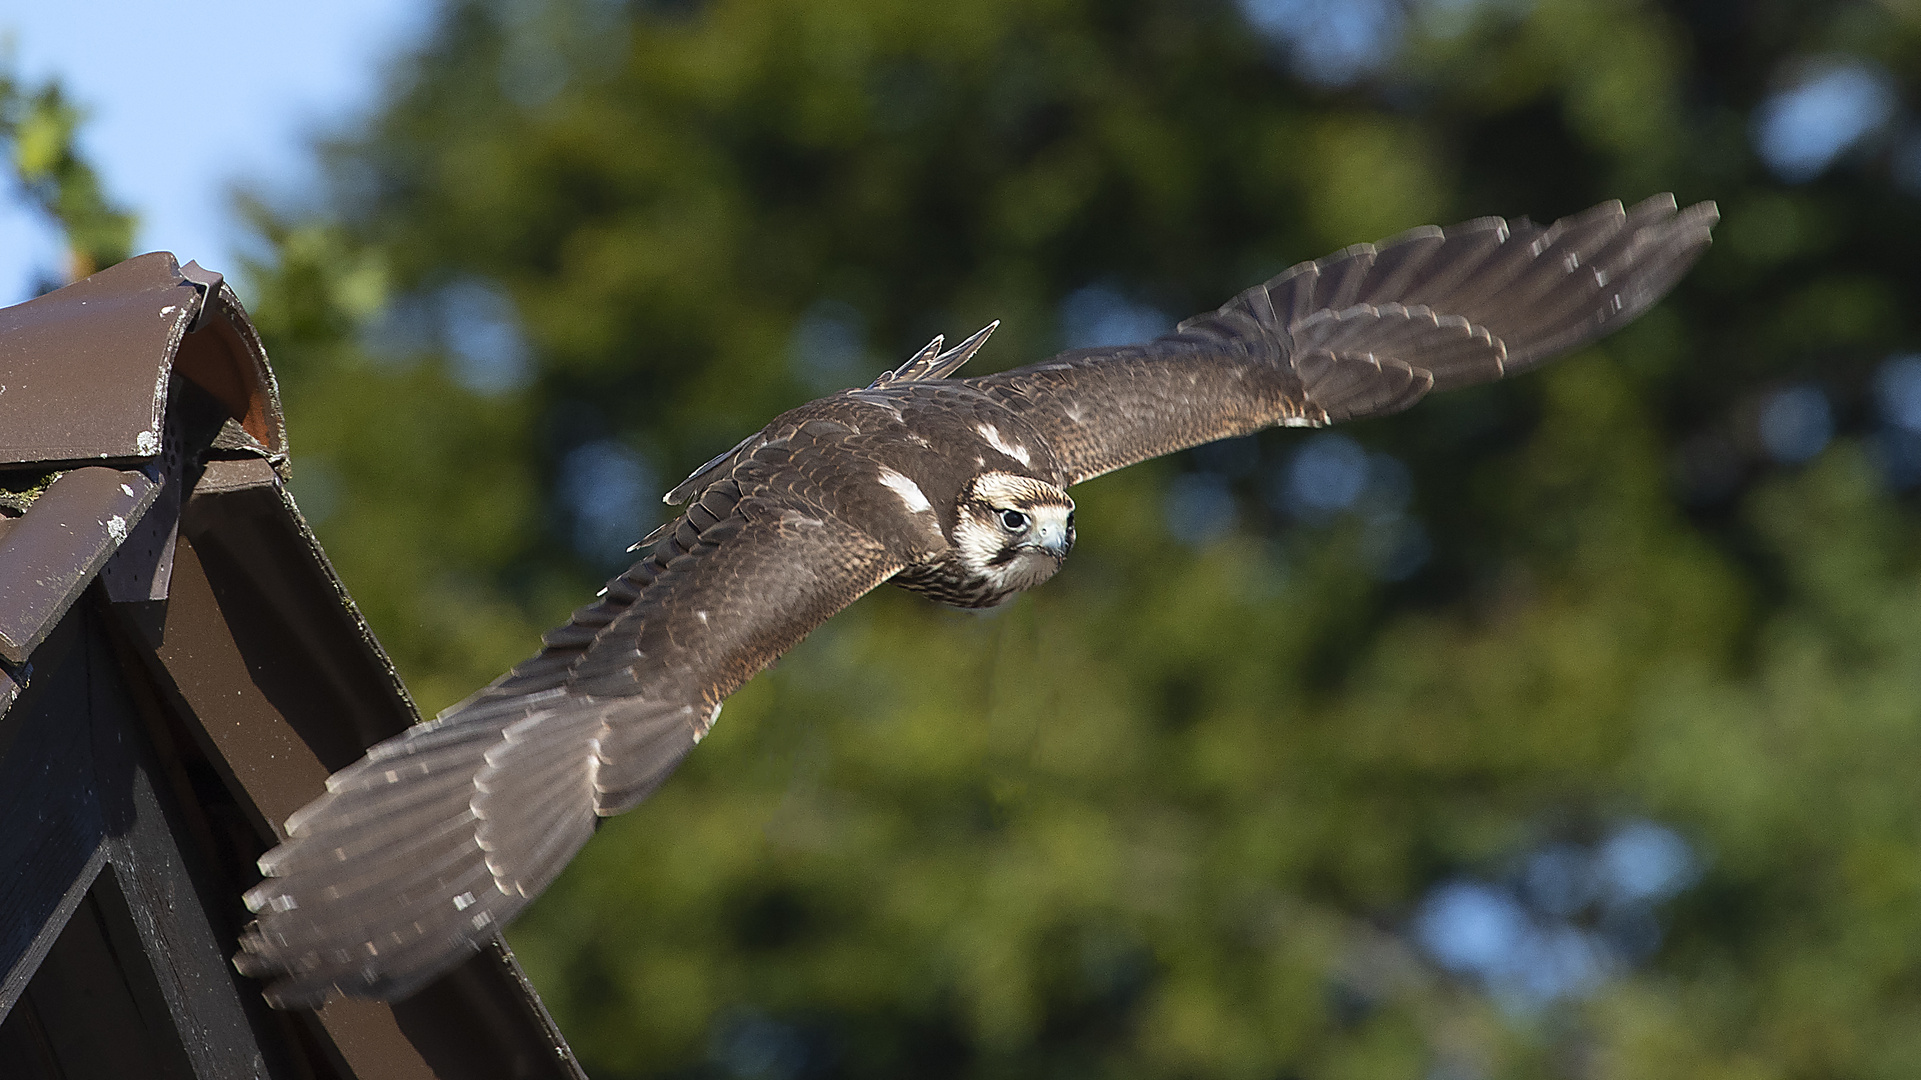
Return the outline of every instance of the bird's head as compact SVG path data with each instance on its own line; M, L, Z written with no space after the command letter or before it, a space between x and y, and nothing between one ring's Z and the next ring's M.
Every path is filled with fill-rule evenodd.
M967 571L985 580L993 593L1006 594L1031 588L1047 580L1058 570L1074 542L1074 503L1062 488L1038 479L1004 472L986 472L974 478L961 494L952 541L960 562Z

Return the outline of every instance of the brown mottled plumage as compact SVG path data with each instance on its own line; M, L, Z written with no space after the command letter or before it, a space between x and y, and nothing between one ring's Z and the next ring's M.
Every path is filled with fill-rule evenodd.
M890 578L935 600L986 607L1052 576L1074 541L1070 485L1144 459L1274 425L1314 426L1406 409L1430 390L1490 381L1602 336L1658 301L1705 249L1718 214L1708 202L1679 211L1669 195L1626 209L1614 201L1546 226L1487 218L1446 229L1426 228L1295 267L1147 345L1070 351L1046 363L977 378L951 379L993 328L944 353L936 342L865 389L844 391L786 413L668 493L686 511L643 542L651 551L543 641L544 651L438 718L383 743L329 780L327 792L287 821L287 840L260 860L266 879L246 896L257 915L235 963L265 980L277 1006L315 1006L332 994L402 998L470 954L547 885L592 833L597 818L631 809L656 787L710 727L727 695L841 608Z

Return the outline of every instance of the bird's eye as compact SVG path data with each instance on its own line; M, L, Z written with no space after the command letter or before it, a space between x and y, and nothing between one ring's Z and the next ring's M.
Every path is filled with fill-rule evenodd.
M1003 526L1010 532L1020 532L1028 526L1028 516L1023 512L1012 509L1002 510L1000 515Z

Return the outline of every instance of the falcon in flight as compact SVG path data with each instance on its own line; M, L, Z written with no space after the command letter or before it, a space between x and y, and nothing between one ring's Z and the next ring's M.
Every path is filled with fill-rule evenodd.
M1706 248L1718 214L1712 202L1681 209L1665 194L1630 208L1612 201L1546 226L1488 217L1445 229L1429 227L1296 266L1148 344L1075 350L1039 364L979 377L953 378L994 327L945 352L940 339L866 388L846 390L792 410L704 466L665 496L682 514L636 546L645 556L544 639L542 652L435 719L375 746L286 823L285 840L259 860L265 879L244 897L257 918L243 936L237 967L268 982L266 997L278 1007L316 1007L335 993L397 1000L473 953L543 890L593 834L598 820L640 804L712 727L727 696L843 607L888 580L947 605L990 607L1053 576L1075 543L1073 485L1144 459L1277 425L1310 427L1401 411L1432 391L1492 381L1599 338L1638 316L1667 292Z

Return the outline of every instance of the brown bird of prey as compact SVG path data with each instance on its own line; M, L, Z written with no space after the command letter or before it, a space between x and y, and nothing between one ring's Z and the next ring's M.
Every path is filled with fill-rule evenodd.
M1310 427L1405 410L1431 391L1492 381L1599 338L1636 317L1666 293L1707 247L1718 212L1710 202L1684 209L1664 194L1627 209L1612 201L1546 226L1488 217L1445 229L1429 227L1296 266L1148 344L1076 350L1000 374L954 379L994 326L943 352L940 339L866 388L846 390L792 410L701 468L665 497L685 511L636 546L646 554L544 640L540 653L439 717L375 746L286 822L286 840L259 860L265 879L245 896L257 918L244 935L236 966L269 982L266 997L280 1007L316 1006L335 993L390 999L405 997L479 948L547 886L594 832L597 820L640 804L712 727L727 696L840 609L887 580L946 604L986 608L1052 577L1075 543L1073 485L1141 460L1276 425Z

